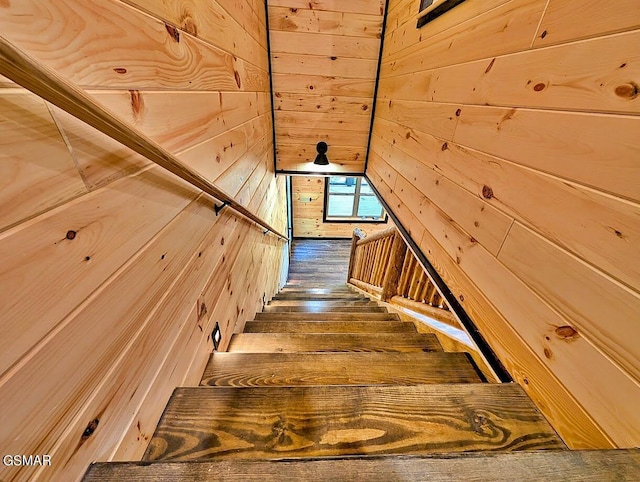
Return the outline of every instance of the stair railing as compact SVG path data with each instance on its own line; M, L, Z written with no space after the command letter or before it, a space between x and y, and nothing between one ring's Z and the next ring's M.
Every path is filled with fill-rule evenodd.
M451 313L449 307L428 275L406 244L395 226L367 237L360 229L354 230L348 274L349 283L383 301L430 317L460 329L458 321Z
M6 77L122 144L138 153L199 189L222 202L221 206L216 206L216 212L227 206L248 219L280 238L288 241L288 238L207 179L181 162L178 158L156 142L138 131L132 126L120 120L109 111L101 106L81 89L61 76L57 72L38 62L0 35L0 74Z

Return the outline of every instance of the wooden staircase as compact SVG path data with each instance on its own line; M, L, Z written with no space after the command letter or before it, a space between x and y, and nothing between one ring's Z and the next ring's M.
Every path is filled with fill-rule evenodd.
M431 480L539 480L544 479L581 480L585 474L603 480L631 480L640 466L638 451L570 452L517 384L489 384L466 353L444 353L435 335L418 333L412 323L405 322L344 285L324 289L287 287L239 334L233 335L228 352L212 354L199 387L177 388L168 404L142 462L92 464L84 481L159 480Z

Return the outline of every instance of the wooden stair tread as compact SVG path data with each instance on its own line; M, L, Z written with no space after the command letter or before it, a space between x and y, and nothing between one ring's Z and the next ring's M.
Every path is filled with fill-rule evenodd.
M300 460L232 460L185 462L132 462L98 463L90 467L83 482L119 482L130 480L145 482L164 480L190 482L232 480L239 480L251 482L312 480L322 482L341 480L366 480L370 482L387 482L392 480L446 482L484 482L490 480L496 482L538 482L542 480L570 482L596 481L601 482L636 481L640 472L640 449L574 451L558 450L453 454L445 456L370 456Z
M265 306L262 313L313 313L317 312L334 313L338 312L343 313L388 313L386 308L373 304L369 305L351 306L306 306L302 305L292 306Z
M366 299L352 300L307 300L303 299L291 300L272 300L265 306L307 306L311 307L334 306L380 306L375 302L370 300Z
M302 292L318 294L335 293L354 293L356 292L349 287L345 285L340 286L317 288L307 288L285 286L280 292L282 293Z
M455 451L560 449L564 445L520 387L514 384L455 384L451 385L385 386L351 386L230 388L216 387L178 388L173 393L143 460L182 460L228 458L289 458L373 454L420 454Z
M357 312L353 313L335 312L318 312L308 313L274 312L264 313L256 313L254 321L265 321L269 320L288 321L312 321L316 320L337 321L396 321L400 320L399 315L385 312L383 313L361 313Z
M244 333L417 333L414 323L402 322L388 322L382 323L378 321L271 321L252 321L245 323Z
M442 351L442 347L434 334L407 333L330 333L326 334L304 333L240 333L232 336L228 350L230 352L259 353L289 352L404 352L427 351Z
M422 352L418 353L213 353L210 358L200 385L238 387L345 385L411 385L427 383L479 383L484 382L467 353Z
M273 299L280 300L291 300L295 299L310 300L364 300L368 301L369 299L362 295L354 293L341 293L319 294L295 293L279 293L273 297Z

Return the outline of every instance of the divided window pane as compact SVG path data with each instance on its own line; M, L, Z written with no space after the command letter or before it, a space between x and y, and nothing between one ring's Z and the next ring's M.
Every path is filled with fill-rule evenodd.
M336 176L330 176L326 182L326 189L325 212L324 220L329 222L334 221L384 222L386 218L383 208L371 187L364 178Z

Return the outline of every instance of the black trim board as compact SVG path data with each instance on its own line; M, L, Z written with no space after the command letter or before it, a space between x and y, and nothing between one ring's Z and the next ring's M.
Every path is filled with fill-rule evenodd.
M374 87L374 93L372 103L370 127L369 128L367 144L367 148L363 170L362 174L366 176L370 150L375 117L377 99L382 61L382 59L384 44L389 5L389 0L386 0L381 32L380 37L380 46L378 62Z
M395 214L391 209L367 175L365 175L370 186L404 238L405 238L411 249L424 267L435 284L444 297L453 313L457 316L469 335L480 351L500 382L505 383L513 382L512 377L498 358L464 309L450 290L442 278L420 249L416 243L411 237L406 229Z
M329 240L351 240L352 238L351 236L347 237L319 237L299 236L295 236L294 235L293 240L316 240L320 241Z
M270 40L269 16L268 5L268 0L265 0L265 21L267 41L267 49L269 76L269 85L271 106L272 128L273 157L274 177L278 174L277 167L276 131L275 124L275 112L274 95L272 73L271 47Z
M287 235L290 242L293 237L293 198L292 183L291 176L287 176L285 179L286 188L287 206Z
M295 175L302 176L306 176L325 177L332 176L355 177L362 177L364 173L360 172L324 172L308 171L286 170L277 170L275 174L281 174L295 176Z

